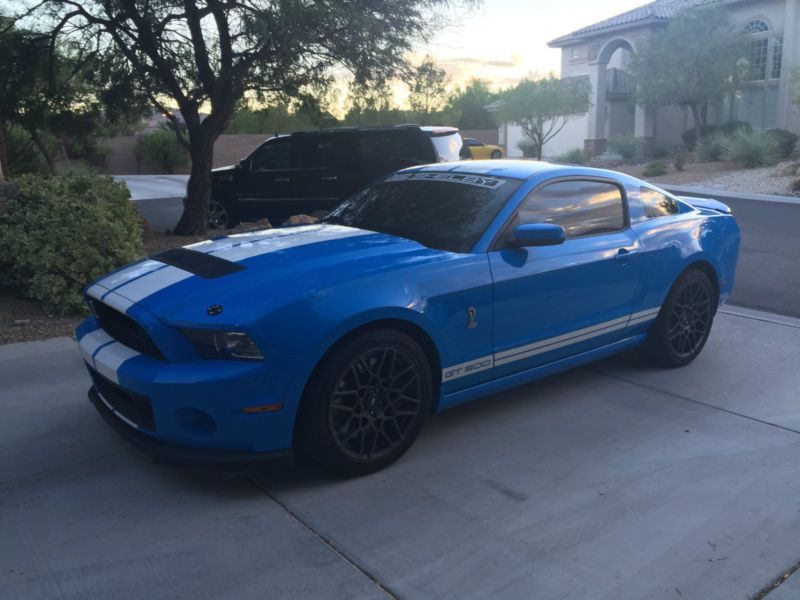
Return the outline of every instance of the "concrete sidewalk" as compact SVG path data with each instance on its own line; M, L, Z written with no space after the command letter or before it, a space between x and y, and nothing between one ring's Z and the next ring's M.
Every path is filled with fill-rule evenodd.
M718 315L708 346L694 364L679 370L652 369L631 353L466 405L431 419L411 452L388 470L357 480L332 480L300 468L243 480L215 480L155 467L120 440L93 411L84 396L88 381L73 343L67 339L0 347L0 409L0 596L4 598L372 598L416 598L745 599L788 571L800 558L800 321L728 308ZM795 576L770 593L770 600L789 597L800 585Z

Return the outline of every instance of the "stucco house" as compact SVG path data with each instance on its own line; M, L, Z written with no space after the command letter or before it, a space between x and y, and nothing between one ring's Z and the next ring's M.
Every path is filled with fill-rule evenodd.
M549 41L549 46L561 49L561 77L587 77L591 84L591 107L588 113L570 120L560 134L544 146L544 156L554 156L576 147L585 147L596 153L604 152L608 138L627 134L654 139L661 142L681 144L681 133L693 126L691 111L677 106L670 106L647 109L634 101L635 85L624 69L638 45L656 30L665 26L678 11L691 8L709 0L657 0L648 4ZM732 106L722 102L709 111L709 123L720 123L731 118L749 122L756 129L779 127L800 133L800 109L792 101L792 73L800 63L800 0L718 0L730 13L730 20L737 30L749 35L749 59L754 77L737 96ZM524 138L520 128L512 123L501 123L498 134L499 143L505 145L509 156L522 156L517 144Z

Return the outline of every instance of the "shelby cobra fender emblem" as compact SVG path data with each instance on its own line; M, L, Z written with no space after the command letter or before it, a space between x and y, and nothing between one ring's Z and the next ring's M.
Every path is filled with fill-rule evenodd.
M470 307L466 310L468 317L468 322L466 327L469 329L477 328L477 311L474 307Z

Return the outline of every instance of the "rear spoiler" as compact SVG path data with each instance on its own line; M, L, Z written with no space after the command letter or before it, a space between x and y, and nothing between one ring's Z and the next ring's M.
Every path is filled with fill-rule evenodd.
M729 206L717 200L706 198L682 196L676 196L681 200L696 208L712 210L724 214L731 214L731 210Z

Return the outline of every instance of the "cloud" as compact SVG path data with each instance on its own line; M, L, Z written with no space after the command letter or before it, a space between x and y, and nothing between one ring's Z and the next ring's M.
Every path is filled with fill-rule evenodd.
M479 57L470 56L466 56L442 59L437 57L437 62L446 68L450 66L454 66L462 68L466 67L475 68L487 67L494 68L518 68L522 66L524 61L521 55L513 54L509 59L487 59Z

